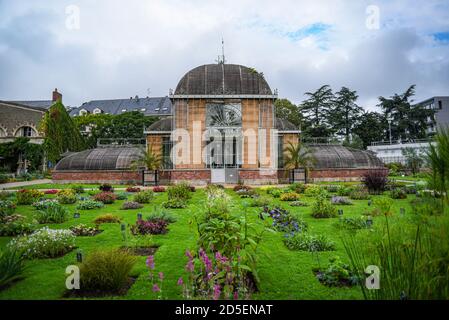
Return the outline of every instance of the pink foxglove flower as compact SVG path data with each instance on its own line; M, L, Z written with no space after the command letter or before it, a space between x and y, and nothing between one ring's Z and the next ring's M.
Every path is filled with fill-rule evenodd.
M152 290L154 292L160 292L160 289L158 285L156 284L154 284Z
M152 271L155 267L154 260L154 256L151 255L147 257L146 263L147 267L151 269Z
M184 282L183 283L183 279L184 278L180 277L177 282L178 287L179 286L182 286Z
M162 282L164 279L164 273L163 272L159 272L159 278Z
M213 296L214 300L218 300L220 297L221 293L221 289L220 285L216 284L215 286L214 284L214 292Z

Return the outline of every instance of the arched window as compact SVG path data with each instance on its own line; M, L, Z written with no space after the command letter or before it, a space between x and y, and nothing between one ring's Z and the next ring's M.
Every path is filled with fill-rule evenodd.
M33 137L37 136L37 132L31 127L27 126L22 126L24 127L20 127L16 132L15 137Z
M103 111L101 109L97 108L96 107L93 111L93 114L101 114Z
M79 112L79 115L82 116L87 114L89 112L87 110L83 109L82 108Z

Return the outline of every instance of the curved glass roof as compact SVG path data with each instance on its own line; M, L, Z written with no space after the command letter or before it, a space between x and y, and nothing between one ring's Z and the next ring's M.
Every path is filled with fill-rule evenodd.
M97 148L71 154L59 161L55 167L54 171L87 170L124 170L129 169L134 161L139 159L142 153L142 149L137 147L111 147L107 148Z
M368 151L360 150L349 148L339 145L309 145L308 147L315 159L314 169L343 168L383 168L384 166L380 159L372 153Z

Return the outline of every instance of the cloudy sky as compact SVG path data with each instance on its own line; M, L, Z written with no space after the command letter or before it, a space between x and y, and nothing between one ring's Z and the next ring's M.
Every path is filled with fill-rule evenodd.
M411 84L417 84L416 101L435 95L449 95L449 0L393 1L334 0L324 1L242 0L234 1L106 0L102 1L20 0L0 0L0 100L18 100L49 99L55 86L63 93L65 105L77 106L86 101L100 99L127 98L131 96L165 96L189 69L202 64L214 63L221 51L221 38L225 39L226 62L251 66L264 73L271 87L279 89L279 95L297 103L303 100L304 92L314 90L324 84L330 84L335 90L345 85L359 92L359 105L369 109L375 108L378 96L387 96L404 91Z

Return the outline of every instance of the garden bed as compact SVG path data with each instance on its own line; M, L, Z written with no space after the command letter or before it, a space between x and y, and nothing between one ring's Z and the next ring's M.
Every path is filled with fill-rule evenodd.
M62 297L67 299L80 298L99 298L108 297L125 296L130 289L136 281L138 277L129 277L125 285L118 291L98 291L100 290L92 291L88 291L80 289L79 290L73 289L75 290L67 290Z
M131 254L135 256L147 256L154 255L159 248L159 246L146 246L128 247L124 246L120 248L120 250L127 251Z

